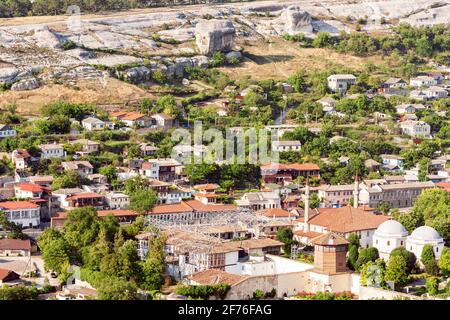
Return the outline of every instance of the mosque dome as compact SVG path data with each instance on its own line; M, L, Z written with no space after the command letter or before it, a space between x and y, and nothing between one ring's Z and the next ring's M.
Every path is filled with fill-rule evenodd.
M402 224L394 220L388 220L379 225L375 232L379 235L392 236L403 236L403 237L408 235L408 232Z
M413 231L410 237L410 238L415 240L434 241L442 241L443 239L435 229L431 227L427 226L421 226Z

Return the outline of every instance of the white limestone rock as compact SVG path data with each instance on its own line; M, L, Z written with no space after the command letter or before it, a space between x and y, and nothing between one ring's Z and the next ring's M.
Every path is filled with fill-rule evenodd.
M33 78L24 79L17 82L12 85L11 90L14 91L24 91L33 90L39 87L39 83L36 78L32 77Z
M303 32L313 32L311 21L311 15L307 12L304 11L298 6L293 5L286 8L282 13L279 18L279 22L284 24L283 31L288 34L293 35Z
M137 84L146 82L151 80L151 70L144 66L139 66L141 67L135 67L127 69L126 70L122 72L118 72L118 76L122 78L126 81L132 83Z
M197 23L195 31L196 39L196 44L198 49L201 54L208 55L213 53L217 51L230 51L233 47L236 30L232 22L225 20L214 20L202 20Z
M59 49L61 46L60 40L57 35L52 32L48 27L49 26L44 25L44 26L35 29L34 35L30 38L36 43L36 45L42 48L53 49Z
M226 58L228 61L235 60L236 60L236 59L240 61L243 57L242 53L239 51L232 51L226 54Z
M5 68L0 68L0 84L8 84L14 82L14 80L19 73L19 71L17 68L13 67L9 67Z
M207 56L199 55L200 56L195 56L191 58L195 66L199 67L208 68L209 66L209 60Z

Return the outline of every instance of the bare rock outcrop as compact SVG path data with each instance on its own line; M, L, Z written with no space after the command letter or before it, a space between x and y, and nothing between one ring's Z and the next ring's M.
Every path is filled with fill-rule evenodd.
M17 82L12 85L11 90L14 91L22 91L33 90L39 87L39 83L36 78L32 77L33 78L24 79Z
M19 70L16 68L12 67L9 67L5 68L0 68L0 84L4 84L6 83L8 84L14 82L14 80L19 73Z
M284 32L292 35L297 34L301 32L313 32L311 21L311 16L308 12L304 11L298 6L293 5L286 8L282 13L279 19L280 23L284 23Z
M38 46L42 48L53 49L57 49L61 47L61 44L59 39L58 36L53 33L48 27L49 26L43 26L41 27L36 29L34 35L32 36L32 40L34 40L37 46Z
M217 51L230 51L233 47L236 30L232 22L225 20L217 20L214 19L210 20L202 20L197 23L195 31L196 39L196 44L198 49L201 54L209 55Z
M135 67L124 70L126 71L120 72L118 73L118 77L128 82L136 84L142 83L151 80L151 70L148 68L144 66L139 66L141 67Z

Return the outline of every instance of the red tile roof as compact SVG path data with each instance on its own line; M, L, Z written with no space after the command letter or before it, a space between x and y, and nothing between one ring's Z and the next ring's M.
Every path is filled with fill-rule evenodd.
M442 189L448 192L450 192L450 182L440 182L435 184L437 187Z
M16 152L17 150L16 158L27 158L31 157L31 156L27 150L23 149L17 149Z
M121 111L117 111L119 112L114 112L110 113L110 116L113 117L119 117L124 116L129 112Z
M216 204L206 205L197 200L189 200L184 202L194 210L194 211L201 212L208 212L227 211L231 211L236 209L236 206L231 204Z
M343 233L347 233L356 231L376 229L383 222L390 219L390 217L368 213L360 209L354 208L351 205L339 208L320 208L319 213L310 219L309 223L313 225L318 225L326 228L330 231Z
M219 188L220 186L216 184L198 184L200 185L195 185L193 188L197 190L214 190Z
M30 240L10 239L0 239L0 250L29 250L31 249L31 245Z
M39 185L35 184L27 183L20 183L16 185L15 186L15 187L24 191L35 192L41 192L45 190L44 188Z
M5 282L16 280L18 280L20 277L17 273L11 270L5 269L0 268L0 281Z
M318 232L308 231L310 232L305 232L302 230L297 230L292 233L295 235L301 237L305 237L311 239L315 238L321 235L323 235L322 234Z
M132 121L137 120L141 118L145 117L145 115L141 113L137 112L130 112L121 118L121 120L127 120Z
M303 171L320 170L320 168L318 165L310 163L298 164L300 163L288 164L270 163L265 165L261 166L261 170L278 170L276 171L283 170L288 170Z
M158 214L175 213L192 212L193 210L189 205L184 202L182 202L178 204L168 204L158 205L153 208L151 212L151 214Z
M7 210L30 209L34 209L39 208L39 206L28 201L7 201L5 202L0 202L0 209Z
M247 278L247 276L244 276L233 274L228 273L219 269L208 269L188 276L188 279L193 281L201 285L207 285L224 284L233 285Z
M270 209L267 209L257 212L257 214L262 215L268 217L289 217L294 216L294 214L290 214L288 211L278 208L274 208Z
M151 212L151 214L166 214L171 213L196 212L207 212L228 211L235 210L237 206L229 204L216 204L206 205L197 200L189 200L187 201L183 201L178 204L169 204L159 205L155 206Z
M86 192L84 193L79 193L67 198L67 200L88 199L89 198L102 198L103 196L99 194L92 192Z
M114 216L137 216L137 214L135 211L131 210L101 210L96 212L99 217L105 217L111 214Z

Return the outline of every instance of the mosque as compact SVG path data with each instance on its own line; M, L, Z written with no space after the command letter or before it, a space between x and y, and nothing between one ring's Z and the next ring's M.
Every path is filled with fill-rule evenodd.
M439 259L444 246L444 240L434 228L427 226L422 226L417 228L408 236L408 232L402 224L394 220L388 220L379 225L375 231L373 237L373 246L378 249L380 257L388 261L391 251L399 247L404 247L409 251L415 254L416 258L420 260L423 248L427 244L432 245L436 259Z

